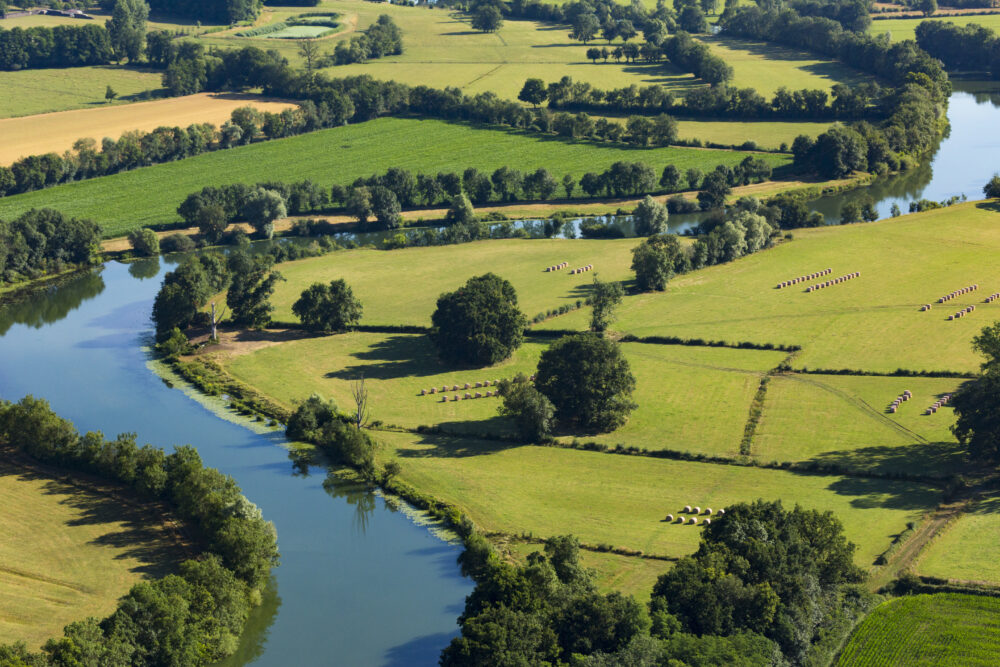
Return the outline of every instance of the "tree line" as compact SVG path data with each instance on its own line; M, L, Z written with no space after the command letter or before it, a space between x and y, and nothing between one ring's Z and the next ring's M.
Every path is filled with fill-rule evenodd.
M389 55L399 55L403 53L402 32L389 15L383 14L362 34L354 36L348 41L340 41L335 48L332 58L334 65L341 65L362 62L383 57Z
M16 70L40 68L59 68L109 64L113 59L114 53L108 31L102 26L93 23L80 26L33 27L24 29L17 27L8 30L0 27L0 70Z
M80 664L201 665L213 663L235 652L249 613L260 601L261 593L279 559L274 526L263 518L260 509L244 497L234 479L204 465L194 447L178 447L169 455L159 448L137 445L135 434L125 433L109 441L100 432L78 433L72 424L53 412L46 401L27 396L16 403L0 402L0 441L42 463L94 475L126 487L144 500L165 502L205 546L202 555L181 564L179 573L136 584L118 603L116 610L105 619L90 618L67 625L62 638L49 640L38 654L29 654L24 645L0 646L0 662L10 658L12 664L67 667Z
M919 46L933 56L940 59L948 69L989 72L993 79L1000 79L1000 36L992 29L973 23L963 26L939 20L922 21L916 28L916 41Z
M618 89L600 90L585 82L575 82L569 77L564 77L558 82L548 84L543 96L534 96L541 102L547 100L550 108L592 111L603 114L608 111L625 112L656 112L695 117L777 118L785 119L877 118L884 115L884 107L891 102L892 89L884 89L874 82L850 86L836 83L832 88L832 95L826 91L817 89L790 90L782 85L769 101L752 88L736 88L725 85L690 89L680 101L661 85L641 86L632 85Z
M21 282L60 272L70 268L94 264L99 250L100 230L97 224L91 221L72 218L52 209L32 209L10 222L0 220L0 285Z

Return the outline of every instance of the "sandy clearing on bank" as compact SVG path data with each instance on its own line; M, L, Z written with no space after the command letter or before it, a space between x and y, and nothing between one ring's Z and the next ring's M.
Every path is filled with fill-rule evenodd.
M233 110L240 107L250 105L262 111L278 112L297 105L287 102L253 95L224 93L202 93L194 95L93 109L73 110L6 119L0 119L0 165L8 165L22 157L50 152L61 153L72 148L77 139L91 137L99 142L105 137L117 138L131 130L150 131L161 126L187 126L196 123L209 123L220 125L228 120Z

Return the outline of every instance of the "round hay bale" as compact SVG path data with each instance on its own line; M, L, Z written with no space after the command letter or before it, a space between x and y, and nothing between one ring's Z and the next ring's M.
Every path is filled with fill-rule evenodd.
M704 524L706 525L710 525L711 523L711 519L707 518L704 519Z
M669 522L673 522L674 520L674 516L671 514L667 514L665 518L665 521Z
M687 522L686 521L685 517L681 516L679 518L679 522L682 526L683 525Z
M719 509L718 512L719 515L723 515L726 513L725 510L726 509Z
M698 524L698 520L696 517L692 517L690 521L692 524L696 525Z
M692 511L692 507L690 505L686 505L684 508L684 512L689 513Z
M706 508L705 512L707 515L711 515L713 514L713 510L710 508Z
M701 508L696 506L695 508L694 506L694 513L696 514L700 514L701 512Z

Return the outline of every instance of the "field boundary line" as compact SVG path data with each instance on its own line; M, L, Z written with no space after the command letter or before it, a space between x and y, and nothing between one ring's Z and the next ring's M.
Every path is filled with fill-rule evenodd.
M66 588L82 594L92 595L96 592L87 587L63 580L3 565L0 565L0 574L4 573L31 580Z

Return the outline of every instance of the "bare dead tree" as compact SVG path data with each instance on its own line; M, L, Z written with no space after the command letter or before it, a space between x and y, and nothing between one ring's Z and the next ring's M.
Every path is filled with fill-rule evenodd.
M218 322L222 320L225 315L225 308L217 317L215 301L213 301L211 305L211 341L218 342L217 328Z
M352 385L352 396L356 404L355 423L357 428L360 429L368 423L370 410L369 403L369 395L366 387L364 375L360 379L355 381Z

